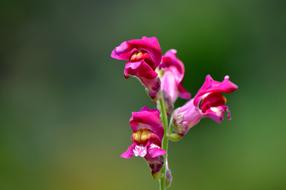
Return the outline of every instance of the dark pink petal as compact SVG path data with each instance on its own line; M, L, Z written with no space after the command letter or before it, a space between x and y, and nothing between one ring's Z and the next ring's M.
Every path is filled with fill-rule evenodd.
M230 93L238 89L238 86L230 81L229 78L229 76L225 76L224 80L222 82L216 81L209 75L207 75L204 83L198 92L195 97L194 104L197 106L203 96L209 93Z
M160 45L157 38L155 37L142 37L142 39L138 39L130 40L128 42L130 46L136 48L136 49L146 51L151 57L151 59L154 64L155 65L152 65L154 69L160 64L161 58L161 50Z
M135 146L137 145L134 143L133 144L129 146L127 150L121 154L121 157L127 159L129 159L133 157L134 155L133 151Z
M138 112L132 112L132 115L130 119L130 125L132 129L134 132L139 130L140 129L148 129L155 134L161 139L162 139L164 133L164 129L161 123L159 110L153 109L155 110L145 110L148 108L144 107Z
M157 75L157 74L143 59L142 61L136 62L128 62L125 66L124 71L124 75L127 79L130 76L135 76L139 78L139 79L143 78L150 79L156 79Z
M151 59L150 66L154 69L160 64L161 58L161 50L160 45L156 37L143 37L140 39L134 39L126 41L123 42L112 51L111 56L112 58L120 60L129 60L132 54L137 51L142 51L142 50L148 53L149 54Z
M123 42L113 50L112 49L111 57L115 59L122 60L129 60L129 59L131 56L136 50L136 49L132 47L128 44L129 43L125 41Z
M136 62L129 62L125 65L124 74L125 78L127 78L130 76L135 76L142 84L146 89L148 91L149 95L152 99L156 98L157 94L160 89L160 81L158 77L157 78L157 74L143 59L142 61Z
M230 114L229 109L228 111L228 106L222 105L223 106L212 107L206 111L203 115L205 116L203 117L208 117L218 123L220 123L224 118L224 113L227 112L229 113L227 114ZM229 120L230 118L229 115L228 116Z
M153 144L150 144L148 148L148 154L151 158L155 158L163 155L166 154L166 151L162 149L157 145Z
M206 111L207 110L211 108L211 107L215 107L223 105L225 105L227 100L226 99L221 93L209 93L205 95L202 99L199 104L199 107L204 114Z
M181 85L183 84L179 84L177 85L179 93L179 97L183 99L190 99L191 98L191 94Z
M176 55L177 51L174 49L170 49L172 50L168 50L162 58L162 62L159 67L160 68L166 68L170 69L171 68L175 74L176 80L180 82L183 80L185 70L183 62L179 59L178 59Z

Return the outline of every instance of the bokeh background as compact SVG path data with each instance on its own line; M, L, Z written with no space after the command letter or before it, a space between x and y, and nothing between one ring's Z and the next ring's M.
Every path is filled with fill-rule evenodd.
M125 80L123 76L123 62L111 60L110 51L123 40L148 36L157 36L164 51L174 47L186 66L185 87L194 94L203 82L206 74L210 74L219 81L227 74L240 86L239 91L227 97L232 111L233 119L218 125L209 120L204 120L190 132L182 142L170 144L170 165L173 171L174 181L171 189L178 190L190 189L195 190L286 190L286 124L284 119L286 102L285 73L286 68L285 45L286 3L282 0L244 0L240 1L228 0L201 0L121 1L111 0L99 1L83 0L79 1L55 0L44 1L28 0L2 0L0 4L0 177L0 190L110 190L157 189L157 182L153 181L145 162L141 159L124 160L118 157L129 144L130 131L128 121L132 111L136 111L144 105L153 106L139 82L133 79ZM182 105L185 101L179 100L176 105Z

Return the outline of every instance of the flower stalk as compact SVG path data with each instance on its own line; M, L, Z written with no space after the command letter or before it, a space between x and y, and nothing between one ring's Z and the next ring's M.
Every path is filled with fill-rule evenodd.
M166 152L166 154L164 156L164 164L161 170L161 177L159 180L159 190L166 190L167 188L167 175L166 177L167 170L166 172L168 161L168 145L169 141L167 137L168 136L169 128L168 122L168 118L165 101L164 99L164 95L161 93L157 103L158 105L158 109L159 109L161 114L160 115L164 130L164 136L162 142L162 150L163 148Z

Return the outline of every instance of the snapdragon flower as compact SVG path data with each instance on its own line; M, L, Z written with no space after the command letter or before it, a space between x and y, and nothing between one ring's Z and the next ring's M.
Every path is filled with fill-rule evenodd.
M160 81L158 75L155 71L161 61L161 50L160 45L156 37L143 37L140 39L136 39L128 40L123 42L112 51L111 57L115 59L127 61L124 70L124 74L125 78L129 78L131 76L138 78L148 91L149 95L152 99L156 98L157 93L160 89Z
M229 76L225 76L224 80L222 82L216 81L209 75L207 75L204 83L197 93L195 97L190 100L184 105L178 108L174 111L173 118L175 129L179 135L184 136L188 132L190 128L194 127L202 118L207 117L213 120L218 123L222 121L224 117L224 113L227 112L228 119L232 118L231 117L229 109L226 104L227 100L222 93L231 93L238 89L238 86L233 83L229 80Z
M132 143L125 152L121 154L121 157L127 159L134 157L141 157L145 159L148 163L151 169L153 175L160 171L163 165L163 160L162 156L167 152L161 148L161 145L164 132L164 129L161 123L159 110L155 109L150 109L146 107L142 107L139 112L133 112L130 120L130 124L132 131L132 138L131 136Z

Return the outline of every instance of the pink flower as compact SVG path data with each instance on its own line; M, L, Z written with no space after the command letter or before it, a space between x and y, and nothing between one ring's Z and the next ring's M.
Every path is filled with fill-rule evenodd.
M233 83L229 80L229 76L225 76L224 81L220 82L213 80L211 76L207 75L204 83L197 93L195 97L187 102L185 105L175 110L173 115L176 132L181 135L185 135L189 129L196 125L204 117L210 118L219 124L223 120L225 111L228 113L228 117L230 120L230 112L226 104L227 100L221 93L231 93L239 88Z
M161 148L161 144L164 133L164 129L161 123L159 110L155 109L151 109L144 107L138 112L133 112L130 120L130 124L132 131L132 143L125 152L121 154L121 157L127 159L134 157L132 156L145 158L149 165L151 169L153 175L160 171L160 170L163 165L163 159L162 155L163 155L167 152Z
M161 50L160 45L156 37L143 37L140 39L134 39L123 42L112 51L111 56L112 58L120 60L126 60L127 62L124 69L124 76L127 78L134 76L138 78L148 91L151 98L156 98L157 93L160 89L160 81L157 74L155 70L160 63L161 59Z
M181 60L176 57L176 50L172 49L168 51L167 51L165 55L162 58L161 65L160 63L159 67L163 72L161 79L161 90L162 90L169 105L173 105L177 98L180 97L185 99L189 99L190 97L190 93L185 90L182 85L182 82L184 75L185 70L184 65Z

